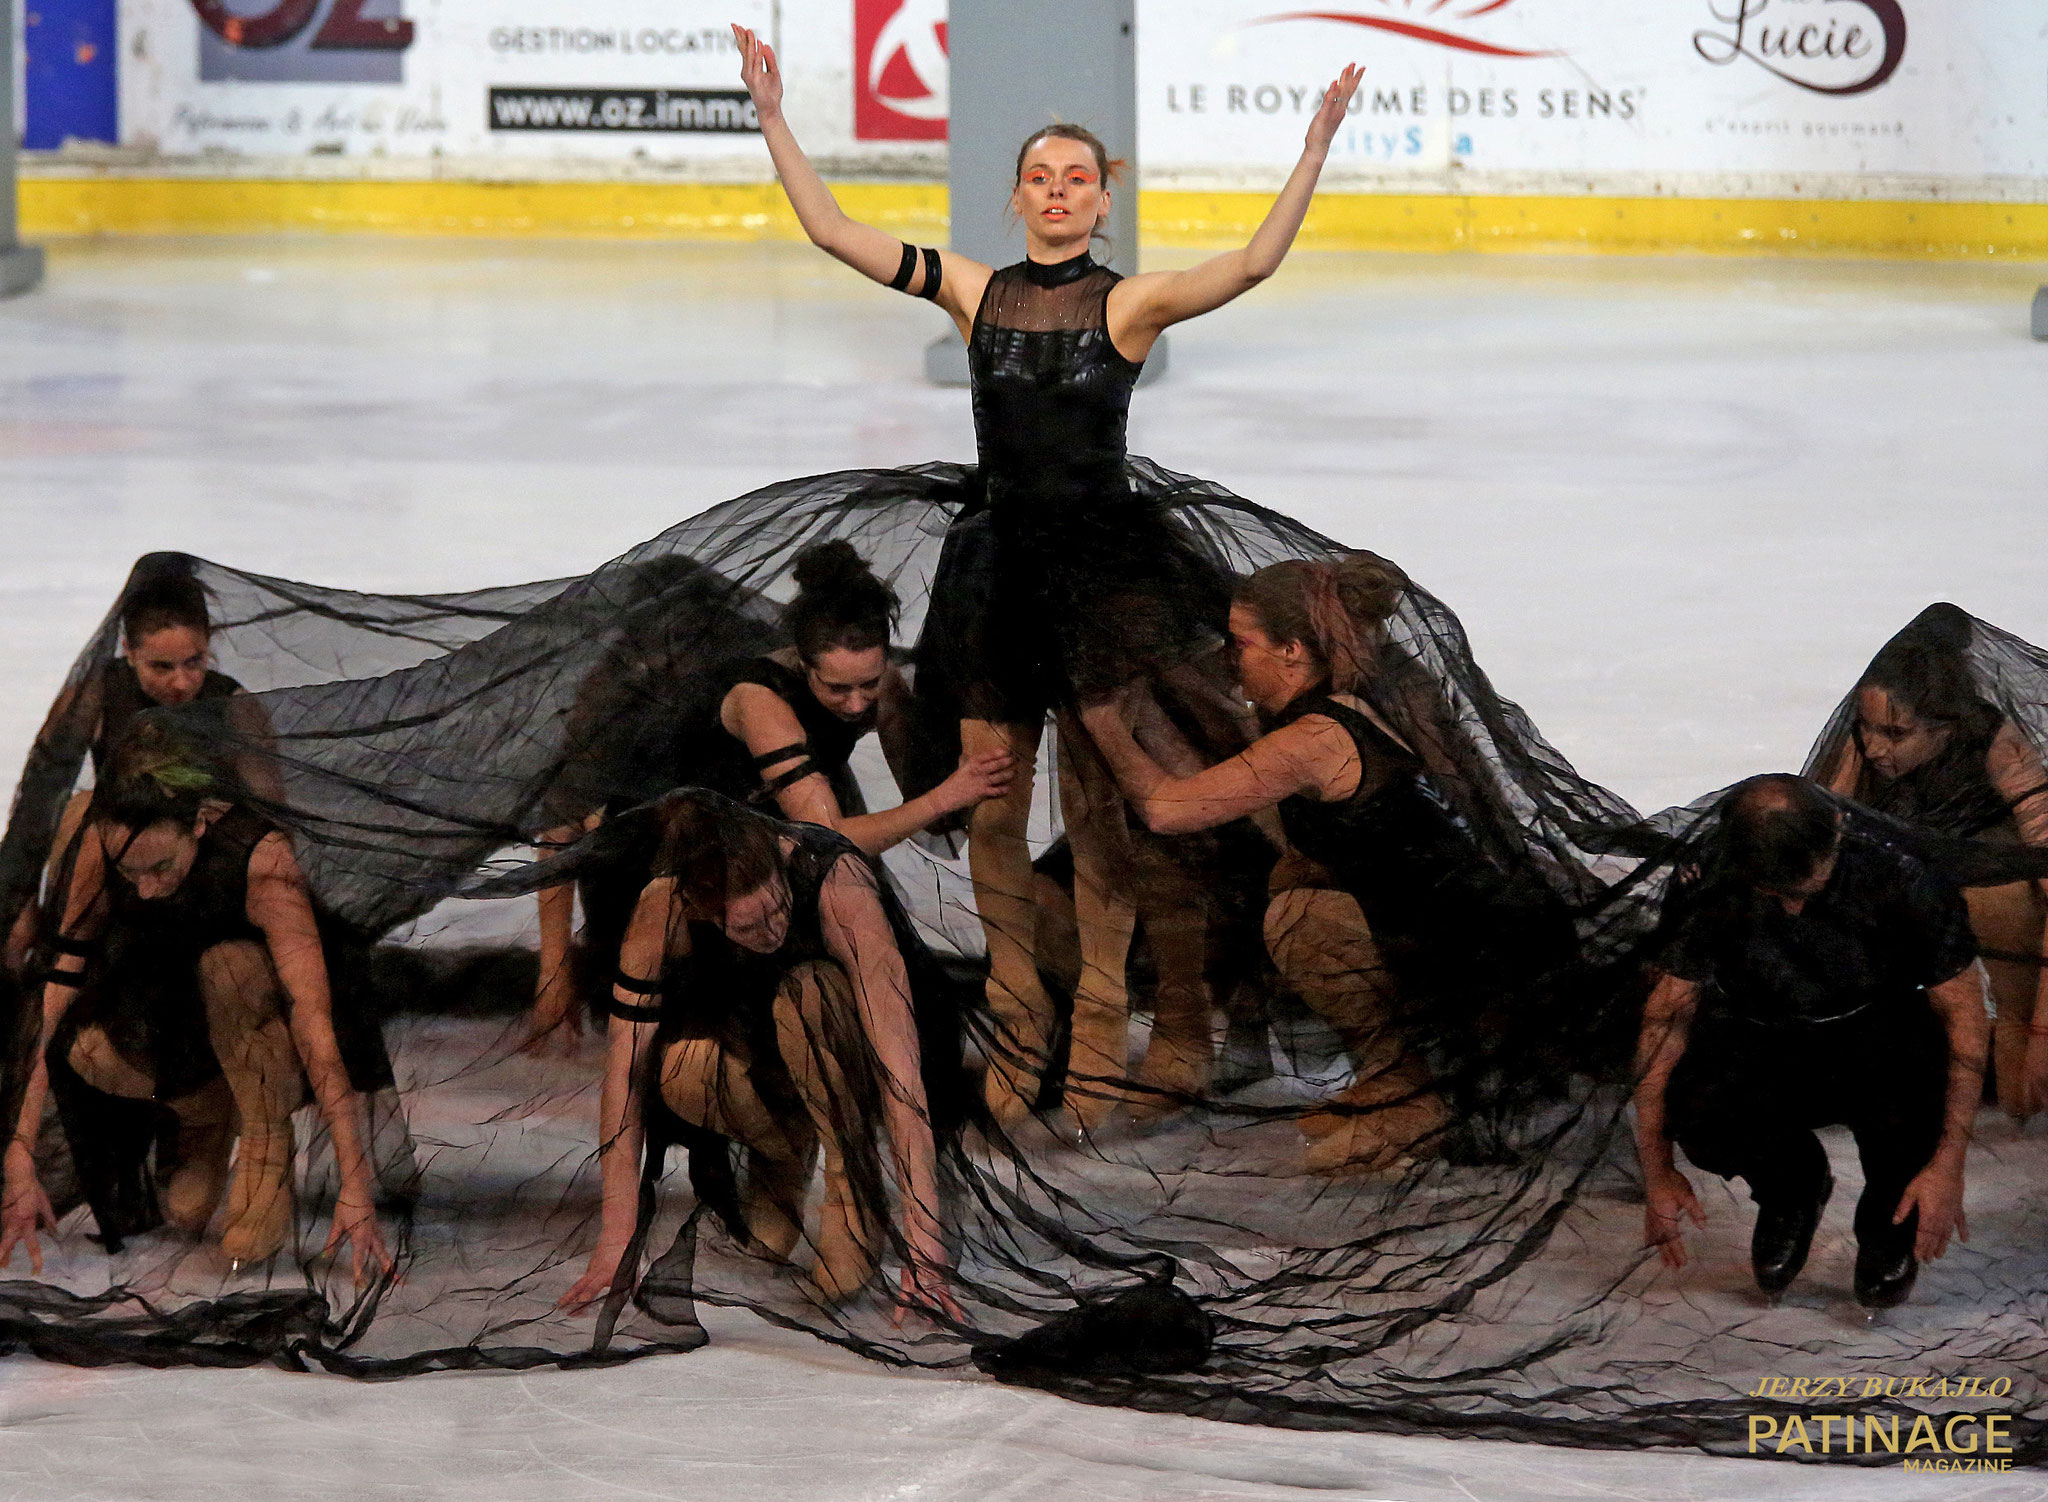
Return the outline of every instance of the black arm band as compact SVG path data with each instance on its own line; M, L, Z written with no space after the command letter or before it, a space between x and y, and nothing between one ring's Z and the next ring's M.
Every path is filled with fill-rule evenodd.
M614 974L614 984L618 989L644 996L660 996L663 992L663 982L659 977L649 980L644 980L626 975L622 970Z
M935 302L942 282L942 265L939 253L935 248L926 247L922 250L925 272L924 284L918 296L926 300Z
M43 973L43 985L54 986L64 989L78 989L83 985L84 977L83 972L66 972L51 968Z
M629 1004L621 1002L614 997L604 999L603 1008L609 1016L632 1023L652 1023L660 1020L664 1008L659 1003Z
M801 740L752 757L752 763L755 768L763 771L781 762L797 756L807 755L809 748L807 740Z
M917 263L917 249L906 242L902 247L902 257L896 275L889 284L892 290L903 292L907 291Z
M88 940L73 939L60 934L49 940L48 948L57 953L82 958L89 958L95 953L96 947L94 943Z
M808 777L818 774L819 769L809 757L805 756L802 760L772 779L764 781L762 792L771 797Z

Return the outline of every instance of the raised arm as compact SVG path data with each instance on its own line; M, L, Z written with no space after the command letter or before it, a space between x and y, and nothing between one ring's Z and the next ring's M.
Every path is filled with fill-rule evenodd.
M100 841L87 830L79 848L64 906L53 973L42 989L42 1025L25 1039L33 1051L27 1058L15 1058L14 1067L27 1070L20 1106L10 1130L4 1158L4 1189L0 1189L0 1268L9 1264L17 1242L26 1248L34 1273L43 1270L38 1231L55 1229L54 1211L41 1185L34 1156L48 1092L47 1051L85 969L84 947L98 932L103 916L104 859Z
M1673 1069L1686 1050L1699 990L1694 983L1664 972L1659 975L1645 1005L1635 1062L1636 1143L1645 1183L1645 1246L1656 1247L1665 1264L1678 1269L1686 1264L1683 1233L1685 1219L1704 1227L1705 1218L1688 1180L1676 1167L1673 1146L1666 1132L1666 1092Z
M799 146L782 112L783 83L773 49L748 28L733 25L733 33L742 53L742 79L752 98L764 141L793 210L811 242L875 282L933 300L946 311L965 335L990 274L988 266L948 251L938 252L942 270L937 291L928 287L928 273L923 256L906 257L906 244L888 233L847 216ZM907 282L898 285L906 266L909 271Z
M1351 63L1331 85L1308 129L1302 154L1269 212L1245 247L1215 256L1183 271L1146 273L1128 278L1112 289L1107 309L1111 339L1129 358L1142 359L1164 328L1222 306L1271 276L1282 263L1305 217L1333 138L1359 85L1364 70Z
M781 787L776 784L811 765L802 726L786 700L765 685L741 683L729 693L721 711L723 725L754 754L764 785L773 789L780 810L791 820L822 825L840 832L870 855L877 855L947 815L1005 792L1013 775L1014 759L1006 752L992 751L964 759L958 769L937 787L894 808L851 816L844 814L826 776L814 768ZM764 764L759 760L779 752L788 753Z
M643 889L621 944L608 1033L608 1054L600 1101L599 1150L602 1196L599 1237L585 1272L561 1298L559 1307L575 1312L608 1297L631 1243L638 1219L638 1182L644 1146L643 1095L660 1012L659 987L671 940L674 886L671 878L656 878Z
M1298 793L1324 791L1341 775L1345 760L1356 756L1348 736L1328 719L1314 715L1262 737L1244 752L1190 775L1174 777L1137 741L1120 702L1112 701L1083 709L1083 722L1133 808L1154 833L1179 834L1208 829L1269 808Z
M333 1141L341 1181L327 1251L349 1243L355 1280L392 1270L393 1260L377 1228L361 1098L347 1076L334 1033L331 992L323 945L301 871L283 834L271 833L258 843L249 861L246 913L250 922L262 931L288 1005L288 1023L293 1042Z
M940 1228L935 1151L922 1072L920 1043L906 968L879 899L873 873L849 856L837 862L820 891L821 928L829 950L848 975L856 995L862 1026L882 1073L884 1123L896 1168L908 1258L901 1291L906 1304L958 1316L959 1311L946 1287L949 1265Z

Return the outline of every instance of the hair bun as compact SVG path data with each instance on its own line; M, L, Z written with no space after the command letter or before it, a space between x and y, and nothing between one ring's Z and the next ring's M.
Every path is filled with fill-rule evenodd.
M1409 576L1398 565L1373 552L1361 550L1347 555L1336 562L1334 571L1336 585L1346 611L1356 618L1377 622L1385 620L1393 614L1410 586Z
M798 553L794 561L792 573L799 590L804 593L837 591L857 582L862 583L875 579L871 569L850 542L842 538L810 545Z
M877 575L849 541L836 539L804 547L793 560L792 576L799 590L784 612L784 621L801 656L808 661L830 645L862 650L888 645L899 603L891 586Z

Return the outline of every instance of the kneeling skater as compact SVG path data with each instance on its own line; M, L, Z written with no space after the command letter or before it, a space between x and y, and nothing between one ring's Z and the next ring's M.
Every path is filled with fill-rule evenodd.
M846 837L821 826L777 821L708 791L684 788L608 822L568 851L482 893L517 891L622 860L650 873L619 948L601 1105L602 1212L599 1239L585 1273L561 1300L565 1308L585 1307L637 1272L624 1266L638 1222L643 1155L655 1166L671 1143L689 1144L698 1195L744 1231L755 1252L787 1260L804 1237L805 1201L816 1161L823 1158L824 1195L813 1243L812 1286L827 1303L852 1297L872 1278L887 1230L888 1202L874 1131L882 1129L896 1171L902 1302L954 1313L939 1222L931 1092L954 1091L958 1046L946 1047L935 1015L922 1040L909 963L928 960L869 860ZM725 1178L727 1140L747 1150L744 1191Z
M1264 734L1240 755L1188 775L1172 777L1134 733L1131 722L1171 756L1171 736L1149 700L1095 706L1085 712L1087 726L1134 808L1155 833L1187 833L1276 809L1290 849L1274 869L1265 921L1266 944L1283 981L1339 1032L1355 1063L1355 1079L1323 1108L1301 1119L1312 1169L1378 1169L1435 1144L1449 1118L1421 1040L1428 1034L1465 1045L1498 1007L1554 960L1559 935L1550 898L1533 884L1519 882L1482 852L1426 778L1424 757L1397 734L1366 696L1382 686L1389 651L1382 627L1410 585L1401 569L1362 551L1335 563L1287 561L1258 571L1239 584L1228 617L1243 693L1260 715Z
M1647 1194L1646 1239L1671 1267L1684 1266L1683 1221L1705 1224L1700 1205L1673 1157L1674 1142L1701 1170L1746 1181L1759 1210L1750 1248L1757 1286L1776 1298L1801 1271L1835 1183L1815 1127L1846 1124L1856 1141L1866 1183L1856 1209L1855 1297L1868 1308L1896 1307L1910 1295L1921 1259L1942 1256L1952 1232L1967 1240L1963 1210L1964 1160L1990 1042L1984 979L1962 896L1853 805L1840 804L1804 778L1773 774L1742 783L1724 803L1698 874L1671 898L1676 932L1646 1006L1638 1048L1637 1135Z
M126 736L93 800L73 858L42 993L41 1028L22 1028L33 1053L11 1072L22 1084L5 1159L4 1211L0 1211L0 1266L20 1242L40 1272L39 1231L56 1227L34 1153L46 1092L52 1093L87 1200L108 1250L164 1221L191 1233L205 1232L226 1194L220 1249L235 1265L266 1260L282 1248L294 1225L292 1111L312 1092L332 1137L341 1179L327 1251L347 1241L358 1281L394 1266L376 1223L363 1102L343 1058L373 1070L384 1058L369 1019L349 1017L340 1040L320 926L294 854L282 833L228 799L217 776L159 726L138 726Z

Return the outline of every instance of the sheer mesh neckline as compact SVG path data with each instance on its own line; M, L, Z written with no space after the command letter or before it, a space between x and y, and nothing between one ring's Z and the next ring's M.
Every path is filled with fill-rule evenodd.
M1051 263L1038 262L1027 257L1021 264L1028 279L1037 287L1052 288L1069 284L1099 268L1086 249L1082 254L1067 260Z

